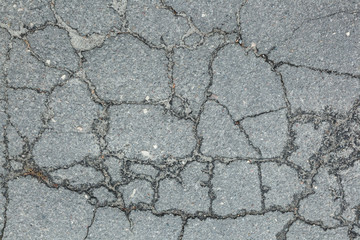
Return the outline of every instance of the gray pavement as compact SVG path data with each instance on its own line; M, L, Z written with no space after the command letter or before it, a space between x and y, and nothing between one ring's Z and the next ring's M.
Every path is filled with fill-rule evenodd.
M360 239L360 0L313 0L303 1L281 0L141 0L31 0L22 1L0 0L0 179L1 183L0 206L0 239L181 239L186 240L211 239L317 239Z

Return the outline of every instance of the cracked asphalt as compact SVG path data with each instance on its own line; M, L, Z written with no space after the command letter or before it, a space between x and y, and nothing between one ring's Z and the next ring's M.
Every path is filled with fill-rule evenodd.
M335 239L360 239L360 0L309 0L305 1L277 0L156 0L0 0L0 179L1 183L0 206L0 239L181 239L185 240L216 239Z

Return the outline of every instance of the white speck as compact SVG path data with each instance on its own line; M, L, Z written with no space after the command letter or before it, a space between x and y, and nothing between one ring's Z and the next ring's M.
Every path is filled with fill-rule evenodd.
M333 35L336 35L336 32L333 32Z
M153 148L156 149L159 147L157 145L153 145Z
M83 130L83 128L81 127L77 127L77 130L80 132L84 131Z
M50 65L51 61L50 60L46 60L46 64L49 65Z
M146 114L148 113L148 110L147 109L143 109L143 113Z
M350 36L350 32L346 32L346 36L349 37Z
M130 194L130 198L133 198L135 196L137 189L134 189L131 195Z
M145 157L149 157L149 159L151 155L150 154L148 151L141 151L141 154Z
M201 16L204 17L207 15L203 13L202 14Z
M85 194L85 198L88 199L89 199L89 195Z
M31 29L32 28L34 27L34 23L30 23L29 25Z
M15 4L12 6L15 8L18 6Z
M66 78L66 75L62 75L61 78L63 80L67 79Z
M148 97L147 95L145 98L146 101L149 101L150 99L149 95Z
M16 11L21 12L25 10L22 8L20 8Z
M52 122L56 122L56 120L52 118L51 120Z

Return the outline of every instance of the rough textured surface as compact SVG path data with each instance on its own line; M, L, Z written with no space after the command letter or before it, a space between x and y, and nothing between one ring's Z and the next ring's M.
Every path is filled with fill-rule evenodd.
M96 87L97 92L101 98L110 100L125 101L143 101L147 97L154 100L158 100L165 99L170 93L170 89L168 86L168 79L166 75L167 66L165 52L155 49L151 49L141 41L129 35L121 35L107 40L102 48L96 48L84 54L87 61L84 64L84 68L88 77ZM113 53L109 58L109 52ZM153 72L152 69L158 69Z
M360 35L360 1L322 0L301 1L281 0L54 0L1 0L0 5L0 239L191 239L247 239L258 240L325 239L356 240L360 238Z
M86 203L86 199L83 195L62 189L54 189L50 190L44 185L39 183L34 179L28 177L10 182L9 185L10 190L8 194L11 201L8 206L8 216L7 227L4 233L4 239L15 239L32 238L36 236L42 239L58 239L63 237L74 239L80 239L86 235L87 226L91 221L91 215L92 207ZM20 227L23 231L18 231ZM39 200L38 196L42 196Z
M190 154L195 145L195 140L193 136L191 122L177 119L163 112L163 109L157 106L146 105L128 106L123 105L111 107L109 115L115 120L110 123L107 139L111 150L122 150L128 158L138 158L146 160L159 160L170 156L177 157L184 157Z
M261 197L257 167L244 162L235 162L228 165L220 164L215 164L214 175L212 180L213 190L216 196L212 206L215 213L220 215L235 214L241 210L245 209L252 210L259 210L261 207ZM230 182L233 184L226 184Z

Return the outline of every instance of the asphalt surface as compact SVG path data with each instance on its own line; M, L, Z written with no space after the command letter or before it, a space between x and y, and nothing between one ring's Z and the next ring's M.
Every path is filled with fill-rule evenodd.
M306 1L278 0L219 1L197 0L146 0L142 1L120 0L46 0L20 1L0 0L0 168L1 191L0 198L0 239L181 239L185 240L214 239L360 239L360 0L310 0Z

